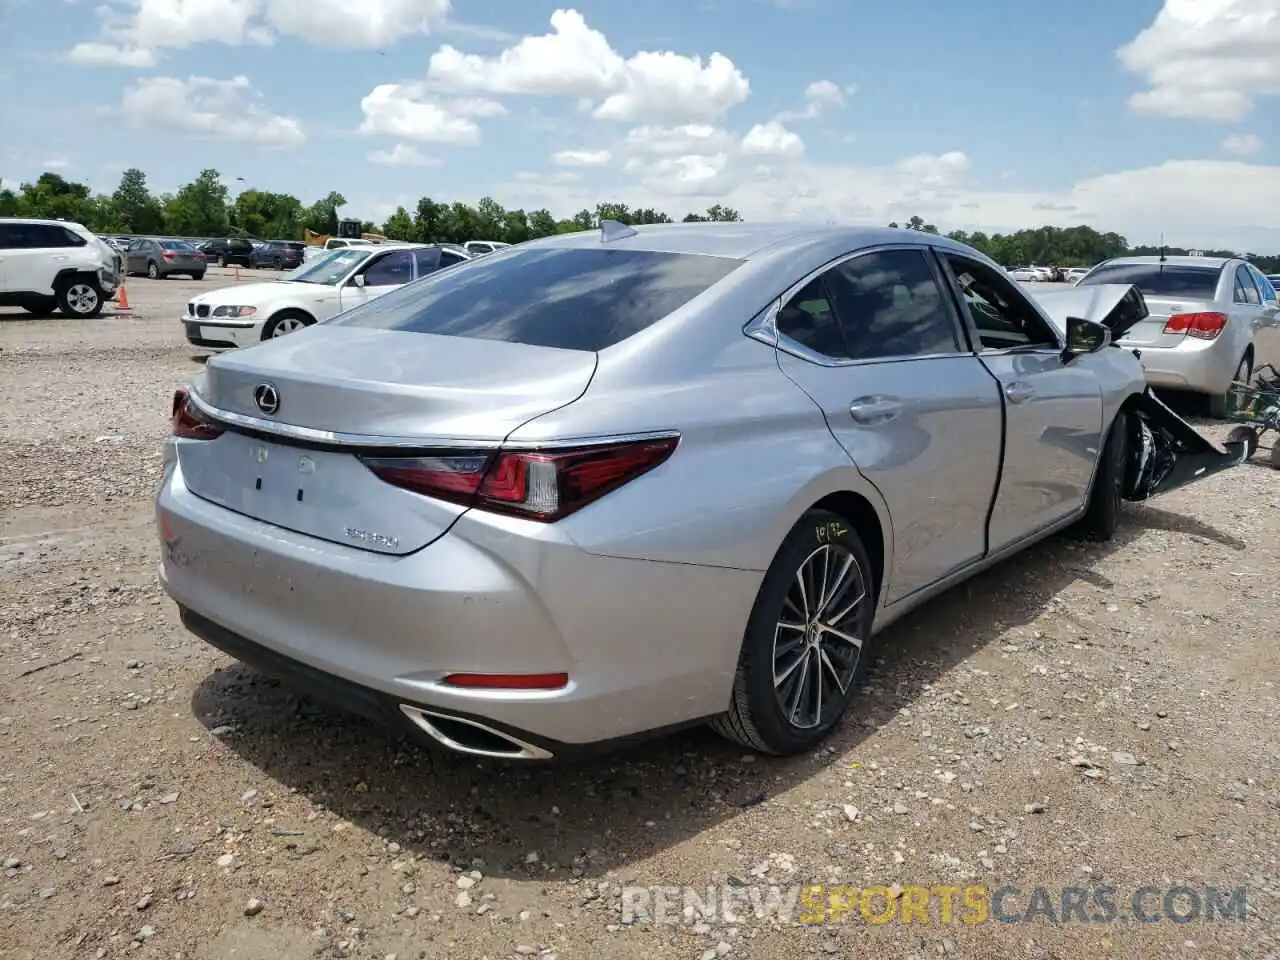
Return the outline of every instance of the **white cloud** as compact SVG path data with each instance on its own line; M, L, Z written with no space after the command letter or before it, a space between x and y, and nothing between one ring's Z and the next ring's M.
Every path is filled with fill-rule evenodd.
M607 165L613 157L609 150L569 150L560 150L552 156L553 163L561 166L582 167L597 167Z
M964 178L970 169L970 160L962 151L951 151L940 155L926 154L915 155L901 159L896 165L896 170L907 180L912 183L935 187L949 186Z
M228 80L191 76L184 80L173 77L144 77L124 92L121 107L125 118L136 126L150 126L205 138L257 144L270 147L296 146L306 139L298 120L272 113L265 105L246 77L238 76Z
M1233 122L1247 116L1257 97L1280 94L1280 0L1166 0L1153 22L1117 53L1125 68L1143 77L1149 88L1130 97L1130 106L1135 112L1167 116Z
M733 137L725 129L707 124L687 124L674 127L665 127L657 125L646 125L632 129L625 137L625 146L637 152L661 155L712 155L728 151L733 146Z
M1237 156L1246 156L1254 154L1260 151L1262 147L1262 141L1256 134L1248 133L1229 136L1222 141L1221 148L1223 152Z
M70 162L63 158L54 158L43 161L42 168L49 171L57 171L64 170L70 167Z
M741 149L745 154L795 157L800 155L805 151L802 139L779 122L775 120L754 125L744 137L741 143Z
M430 58L428 78L442 87L498 94L521 94L565 97L586 101L597 118L617 121L673 123L713 119L748 98L750 84L730 59L716 52L704 61L700 56L686 56L667 51L641 51L626 59L613 48L603 33L589 26L577 10L558 9L550 16L551 33L526 37L492 57L464 53L450 45L444 46Z
M156 64L158 50L185 49L204 43L220 43L232 46L272 43L277 35L297 38L316 45L352 49L378 49L442 25L451 8L451 0L318 0L111 0L98 11L103 24L101 39L77 44L67 53L67 59L80 65L146 67Z
M84 66L116 66L139 69L153 67L157 63L153 50L98 42L83 42L75 45L65 54L65 59L73 63Z
M360 49L376 49L393 44L396 40L415 34L426 34L443 23L450 10L450 0L300 0L267 0L265 13L267 22L281 33L323 46Z
M360 131L366 134L387 135L409 140L457 145L474 145L480 142L480 129L474 118L493 117L505 113L505 108L493 101L472 99L449 102L436 100L422 84L384 84L377 87L360 101L364 119Z
M369 162L382 165L424 167L440 165L440 160L422 153L417 147L409 144L400 143L390 150L380 150L371 152L366 156Z
M830 80L823 79L810 83L804 91L805 107L798 111L785 111L777 116L777 121L786 122L815 119L831 111L842 108L846 103L847 97L856 93L856 86L852 84L843 87Z

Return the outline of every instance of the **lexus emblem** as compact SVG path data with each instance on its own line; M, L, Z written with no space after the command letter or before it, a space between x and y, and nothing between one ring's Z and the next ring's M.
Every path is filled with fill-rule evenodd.
M261 383L254 390L253 397L258 408L264 413L269 415L274 414L280 409L280 398L277 389L269 383Z

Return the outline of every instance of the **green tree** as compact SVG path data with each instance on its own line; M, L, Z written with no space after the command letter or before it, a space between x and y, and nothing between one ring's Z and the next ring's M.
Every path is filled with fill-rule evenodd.
M385 222L382 228L382 233L391 240L406 241L414 239L415 229L414 221L404 207L400 206Z
M111 198L112 212L121 232L133 234L160 234L166 229L163 207L149 191L145 173L137 168L129 168L123 172L117 188Z
M422 197L417 203L414 216L415 234L415 239L421 242L432 242L441 238L442 223L447 207L427 197Z
M195 180L181 187L169 202L165 210L165 218L169 232L182 236L201 237L214 237L227 235L230 225L227 204L228 190L216 169L208 168L201 171Z
M558 232L557 221L547 209L539 209L529 214L527 219L531 236L535 238L551 236Z

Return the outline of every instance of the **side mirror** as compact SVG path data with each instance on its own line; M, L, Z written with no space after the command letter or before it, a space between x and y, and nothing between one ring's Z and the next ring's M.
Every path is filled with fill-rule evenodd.
M1066 323L1066 346L1063 356L1064 362L1069 362L1073 357L1097 352L1108 346L1111 341L1111 330L1104 325L1090 320L1072 317L1068 317Z
M366 284L366 280L364 274L359 274L354 277L351 282L353 285L359 288L364 288Z

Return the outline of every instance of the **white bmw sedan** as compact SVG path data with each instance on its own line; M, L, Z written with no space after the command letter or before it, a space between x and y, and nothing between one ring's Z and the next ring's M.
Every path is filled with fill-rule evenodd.
M242 347L287 334L335 316L422 277L469 259L462 251L437 245L403 245L391 247L364 247L335 250L273 281L233 284L196 297L188 303L182 319L189 344L205 349L222 350Z

